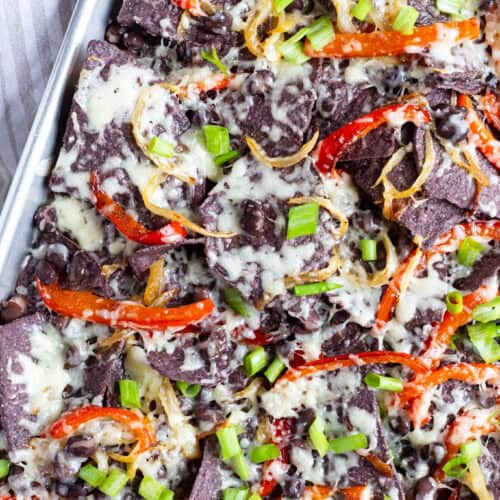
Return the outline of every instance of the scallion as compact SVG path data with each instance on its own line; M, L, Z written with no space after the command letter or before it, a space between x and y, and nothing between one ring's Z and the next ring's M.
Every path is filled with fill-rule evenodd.
M291 239L303 236L311 235L316 233L317 229L319 214L319 203L309 203L296 206L290 208L288 218L287 235L287 239Z
M472 311L472 319L481 323L486 323L499 320L500 318L500 295L490 302L476 306Z
M113 497L117 496L127 483L129 479L128 475L123 469L113 468L102 483L100 484L99 489L101 492L109 496Z
M360 21L364 21L371 10L372 6L371 0L358 0L358 1L351 11L352 16Z
M363 261L377 261L377 241L373 239L361 239L360 244L361 256Z
M240 157L241 155L240 151L236 150L232 150L228 152L220 155L219 155L214 158L214 162L217 166L221 166Z
M228 129L224 127L216 125L204 125L203 128L206 146L209 153L215 156L223 155L227 153L231 150L230 146L230 142L229 133Z
M268 360L267 354L264 348L260 346L245 356L244 361L245 372L249 377L253 376L267 366Z
M249 490L250 489L242 487L238 487L240 488L228 488L224 490L223 495L223 500L247 500Z
M462 312L463 308L463 298L460 292L456 291L451 291L446 296L446 306L448 311L452 314L458 314Z
M335 34L332 22L328 16L324 15L315 20L312 24L308 26L307 37L310 42L313 49L316 50L320 50L329 43L335 38Z
M336 283L328 282L319 282L317 283L311 283L299 285L295 285L294 290L294 294L297 296L305 296L321 294L327 292L337 289L342 287L342 285Z
M299 65L303 64L311 58L305 54L304 49L303 42L300 41L294 42L287 40L280 45L280 50L281 54L286 61L292 64Z
M460 15L461 10L464 5L464 0L436 0L436 6L439 11L447 14L456 15Z
M154 478L150 476L144 476L139 486L138 493L146 500L169 500L173 499L174 495L173 491L167 488Z
M171 143L156 136L153 136L148 144L148 152L167 158L173 156L174 152L174 147Z
M3 479L8 476L10 469L10 461L7 459L0 459L0 479Z
M250 317L250 312L248 308L248 304L244 300L239 291L235 288L226 288L222 290L222 294L225 302L229 305L232 310L245 317Z
M250 473L248 465L245 456L240 452L232 458L232 465L233 469L238 476L242 481L246 481L249 479Z
M327 452L329 447L329 443L327 438L324 432L324 424L320 417L316 416L309 428L308 432L309 438L314 448L319 454L322 458Z
M197 396L201 390L201 385L196 383L194 384L190 384L189 382L183 381L176 381L176 385L179 390L184 396L189 398L193 398Z
M228 75L229 72L227 67L222 63L217 53L217 50L213 46L210 53L206 51L202 50L201 53L201 58L206 61L215 65L223 74Z
M394 21L392 26L394 30L399 32L405 35L410 35L413 33L415 24L419 16L419 12L414 7L408 6L404 6L399 12Z
M484 250L484 246L480 243L469 237L466 237L461 243L458 250L457 255L457 259L459 263L467 267L472 267L480 253Z
M221 451L221 456L223 460L228 460L241 453L241 450L236 430L234 426L230 426L228 427L224 427L215 432L220 445Z
M121 406L125 408L140 408L141 406L140 394L139 385L136 381L128 379L121 379L119 383L120 396Z
M93 487L97 487L102 484L106 477L106 473L100 470L94 466L90 464L85 464L80 470L77 476L88 484Z
M256 493L256 492L252 494L248 499L249 500L263 500L261 496L260 495L260 494Z
M466 458L460 455L458 455L451 459L443 466L443 470L449 477L458 478L462 476L467 472L468 468L468 462Z
M500 327L494 322L489 323L480 323L473 325L467 327L469 338L483 360L488 363L500 361L500 346L496 339L499 334Z
M274 10L279 13L286 9L293 1L294 0L273 0L273 2Z
M481 444L479 440L474 440L463 444L460 447L460 454L464 457L469 461L477 458L481 456Z
M338 438L334 439L329 442L329 447L333 452L338 454L342 453L346 453L354 450L367 448L368 444L367 437L363 434L359 433Z
M402 379L398 378L384 376L371 372L364 377L364 381L366 384L368 386L375 389L385 390L395 392L402 392L404 385Z
M264 372L264 375L270 383L274 383L279 376L286 367L286 366L277 356L266 369Z
M278 458L280 455L280 450L275 444L269 443L253 448L250 453L250 459L255 463L261 463Z

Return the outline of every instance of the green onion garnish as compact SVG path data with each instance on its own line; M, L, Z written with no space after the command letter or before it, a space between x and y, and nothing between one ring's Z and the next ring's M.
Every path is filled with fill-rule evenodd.
M464 5L464 0L436 0L436 6L439 11L448 14L456 15L460 15L461 10Z
M201 385L199 384L190 384L189 382L183 381L176 381L176 385L179 390L184 396L189 398L193 398L197 396L201 390Z
M209 153L215 156L217 156L228 153L231 149L230 144L229 132L227 128L221 126L215 125L204 125L203 128L205 139L206 147Z
M174 147L171 143L160 138L156 136L153 136L150 141L148 145L148 151L159 156L168 158L174 155Z
M372 239L361 239L360 244L361 256L363 261L377 261L377 241Z
M458 262L463 265L468 267L472 267L480 253L484 250L484 246L480 243L469 237L466 237L461 243L458 250L457 257Z
M352 16L360 21L364 21L371 10L372 6L371 0L358 0L358 1L352 10L351 13Z
M279 13L286 9L293 1L294 0L273 0L273 2L274 10Z
M254 375L260 371L267 366L268 360L267 354L264 348L260 346L245 356L244 361L244 365L246 374L250 377Z
M224 490L223 495L223 500L247 500L249 490L250 489L242 487L238 487L240 488L228 488Z
M141 408L141 403L140 396L139 385L136 381L128 379L121 379L119 383L121 406L125 408Z
M271 444L266 444L253 448L250 453L250 459L255 463L261 463L278 458L280 455L280 450L275 444L269 443Z
M10 469L10 461L7 459L0 459L0 479L3 479L8 476Z
M443 471L450 477L459 478L467 472L468 468L468 462L466 458L458 454L457 456L448 461L443 467Z
M228 460L233 457L241 453L241 449L240 447L236 430L234 426L230 426L217 430L216 435L218 440L221 448L221 456L223 460Z
M483 360L489 363L495 362L500 360L500 346L496 339L500 332L500 327L494 322L489 323L482 323L468 326L467 329L469 338Z
M228 69L220 60L216 50L213 46L210 53L206 51L202 50L201 53L201 58L206 61L215 65L223 74L228 75L229 72Z
M481 444L479 440L475 440L467 442L461 445L460 450L460 454L468 460L472 460L477 458L481 456Z
M313 446L318 452L322 458L327 452L329 447L329 443L327 438L324 432L324 424L320 417L316 416L314 420L310 426L308 432L309 438Z
M99 489L101 492L112 497L117 496L127 483L129 479L128 475L123 469L113 468L102 483L100 484Z
M241 480L246 481L249 479L250 473L249 468L243 453L240 452L232 458L232 465L234 470Z
M394 30L399 32L405 35L411 35L413 32L415 24L419 16L419 12L414 8L410 6L404 6L399 12L394 21L392 26Z
M219 155L214 158L214 162L217 166L221 166L227 163L240 157L241 155L240 151L236 150L232 150L228 152L220 155Z
M232 310L245 317L250 317L250 312L247 304L244 300L239 291L235 288L226 288L222 290L222 293L224 300L229 306Z
M364 381L366 385L372 388L377 389L390 391L395 392L402 392L404 385L402 379L398 378L384 376L371 372L364 377Z
M484 323L500 320L500 295L490 302L476 306L472 311L472 319L479 322Z
M100 470L94 466L90 464L85 464L80 470L77 476L88 484L93 487L97 487L102 484L106 477L106 473Z
M293 64L302 64L310 59L305 53L302 40L308 33L308 27L304 27L298 31L292 36L285 41L280 45L280 51L285 60Z
M457 314L463 311L463 299L462 294L457 291L451 291L446 296L446 306L448 311L452 314Z
M254 493L247 499L250 500L262 500L262 498L258 493Z
M310 42L313 49L316 50L320 50L334 39L335 35L334 29L331 21L328 16L324 15L319 18L309 25L307 35L306 35Z
M150 476L144 476L139 486L138 493L146 500L172 500L174 496L174 492L163 485L152 477Z
M359 433L338 438L334 439L329 442L329 448L335 453L345 453L359 449L363 449L368 447L368 442L367 437L363 434Z
M291 239L303 236L311 235L316 233L318 223L319 211L319 203L308 203L296 206L290 208L288 216L287 239Z
M342 285L336 283L326 282L321 282L317 283L311 283L299 285L295 285L294 290L294 294L297 296L304 296L320 294L334 290L342 287Z
M270 383L274 383L279 376L286 367L286 366L277 356L266 369L264 372L264 375Z

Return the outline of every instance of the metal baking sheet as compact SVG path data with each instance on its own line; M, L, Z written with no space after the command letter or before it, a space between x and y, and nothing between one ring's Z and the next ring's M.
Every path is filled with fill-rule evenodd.
M0 216L0 301L9 295L13 289L20 266L30 244L32 236L32 219L37 207L47 199L47 176L53 165L58 152L67 119L69 107L85 53L88 41L92 39L102 39L115 0L78 0L30 132L8 194Z

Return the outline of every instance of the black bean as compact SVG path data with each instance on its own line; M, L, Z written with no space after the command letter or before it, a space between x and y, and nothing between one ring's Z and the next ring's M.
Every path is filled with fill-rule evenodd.
M25 297L21 296L14 296L7 301L1 304L0 309L0 321L7 323L19 318L25 314L27 307L27 303Z
M291 498L295 499L302 498L305 490L305 481L297 470L295 466L292 465L289 469L282 484L283 493L285 497Z
M139 51L143 49L145 45L145 41L143 37L139 34L134 32L126 33L123 38L125 47L133 51Z
M93 489L90 485L82 483L67 484L59 482L57 482L56 486L55 491L60 497L65 498L75 499L89 496Z
M96 452L97 448L97 443L95 439L90 435L84 434L82 435L76 435L72 436L68 439L64 448L69 454L79 457L90 457Z
M119 25L115 24L112 24L108 26L108 27L105 34L105 39L110 43L116 45L120 44L124 30Z
M61 451L56 454L53 464L54 471L58 479L63 483L68 484L72 483L76 481L78 472L80 468L81 462L75 460L71 458L70 454L64 451Z
M469 128L466 119L467 110L465 108L453 106L443 103L444 104L439 104L434 108L434 112L437 132L440 136L450 140L451 142L456 143L466 138Z
M265 229L266 223L266 219L264 209L261 202L248 199L244 199L241 204L242 210L242 215L240 221L241 227L248 233L255 236L262 235Z
M81 364L83 360L80 352L77 346L73 345L70 345L67 350L66 355L66 367L71 368L75 367Z
M42 282L46 284L50 284L56 281L57 277L56 272L52 266L49 262L45 260L41 260L36 264L35 271L35 276L39 278Z
M415 500L435 500L437 497L437 487L436 483L432 478L428 477L424 477L418 481L415 487Z

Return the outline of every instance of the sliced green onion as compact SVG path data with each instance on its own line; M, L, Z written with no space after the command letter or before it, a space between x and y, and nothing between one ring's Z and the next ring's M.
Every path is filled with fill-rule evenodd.
M223 74L228 75L229 72L227 67L221 62L216 50L213 46L210 53L206 51L202 50L201 53L201 58L206 61L215 65Z
M103 493L109 496L113 497L117 496L127 483L129 479L128 475L123 469L113 468L99 487L99 490Z
M250 500L262 500L262 498L258 493L254 493L247 499Z
M366 384L368 386L375 389L385 390L395 392L400 392L403 390L404 384L402 379L398 378L384 376L371 372L364 377L364 381Z
M179 390L184 396L189 398L193 398L197 396L201 390L201 385L199 384L190 384L189 382L183 381L176 381L176 385Z
M250 317L250 312L248 308L248 305L242 297L240 292L235 288L225 288L221 291L225 302L229 305L232 310L245 317Z
M335 453L345 453L359 449L363 449L368 447L368 442L367 437L363 434L359 433L338 438L334 439L329 442L329 448Z
M148 151L159 156L168 158L174 155L174 147L171 143L160 138L156 136L153 136L150 141L148 145Z
M125 408L140 408L141 406L140 394L139 385L136 381L128 379L121 379L119 383L120 396L121 406Z
M279 13L286 9L292 2L293 4L293 0L273 0L273 2L274 10Z
M223 460L228 460L237 455L241 453L241 450L236 430L234 426L225 427L217 431L216 434L218 440L221 448L221 456Z
M439 11L448 14L456 15L460 15L460 12L464 5L464 0L436 0L436 6Z
M324 15L319 18L309 25L307 35L306 35L310 42L313 49L316 50L320 50L329 43L335 38L335 34L332 22L328 16Z
M304 47L302 42L291 42L287 40L280 45L280 51L284 59L291 64L300 65L304 63L311 58L304 53Z
M500 327L493 322L489 323L481 323L473 325L469 325L467 329L470 340L484 361L488 363L496 362L500 360L500 346L497 341L496 338L499 334Z
M251 377L260 371L267 366L268 361L268 357L265 349L261 346L251 352L245 356L244 361L244 365L247 376Z
M377 241L372 239L361 239L360 244L361 256L363 261L377 261Z
M241 155L240 151L236 150L232 150L228 152L220 155L219 155L214 158L214 162L217 166L221 166L227 163L240 157Z
M139 486L138 493L146 500L169 500L173 499L174 493L152 477L150 476L144 476Z
M452 314L457 314L462 312L463 308L463 298L460 292L456 291L451 291L446 296L446 306L448 311Z
M10 461L7 459L0 459L0 479L3 479L8 476L10 469Z
M458 262L463 265L468 267L472 267L480 253L484 250L484 246L480 243L474 240L473 238L467 237L461 243L458 250L457 257Z
M384 500L392 500L392 498L388 495L384 495Z
M241 451L239 454L235 455L232 459L232 465L234 470L241 480L246 481L249 479L250 473L248 465L246 459Z
M443 467L443 471L450 477L458 478L462 476L467 472L468 468L468 462L466 458L461 455L457 455L457 456L448 461Z
M280 359L276 357L266 369L264 372L264 375L270 383L274 383L279 376L286 367L286 366Z
M247 488L242 487L238 488L228 488L224 490L223 495L223 500L247 500L248 492L249 494L249 489Z
M215 125L204 125L203 128L206 146L209 153L215 156L217 156L228 153L231 149L230 144L229 132L227 128L221 126Z
M319 213L319 203L307 203L307 204L295 206L290 208L288 216L287 239L291 239L303 236L311 235L316 233L317 229Z
M419 16L419 12L414 8L410 6L404 6L399 12L394 21L392 26L394 30L399 32L405 35L411 35L413 32L415 24Z
M354 7L351 12L351 15L355 18L361 21L364 21L371 10L372 8L372 4L370 0L358 0L358 1Z
M255 463L260 463L275 459L280 456L280 450L275 444L269 443L253 448L250 453L250 459Z
M477 458L481 456L481 444L479 440L473 440L461 445L460 450L460 454L469 461Z
M496 321L500 319L500 295L490 302L476 306L472 311L472 319L479 322L483 323L487 323L492 321Z
M97 487L102 484L106 477L106 473L100 470L94 466L90 464L85 464L80 470L77 476L88 484L93 487Z
M308 432L310 440L313 446L318 452L322 458L327 452L329 447L329 443L327 438L324 432L324 424L320 417L316 416L314 420L310 426Z
M311 283L299 285L295 285L294 290L294 294L297 296L306 296L320 294L337 289L342 287L342 285L336 283L326 282Z

